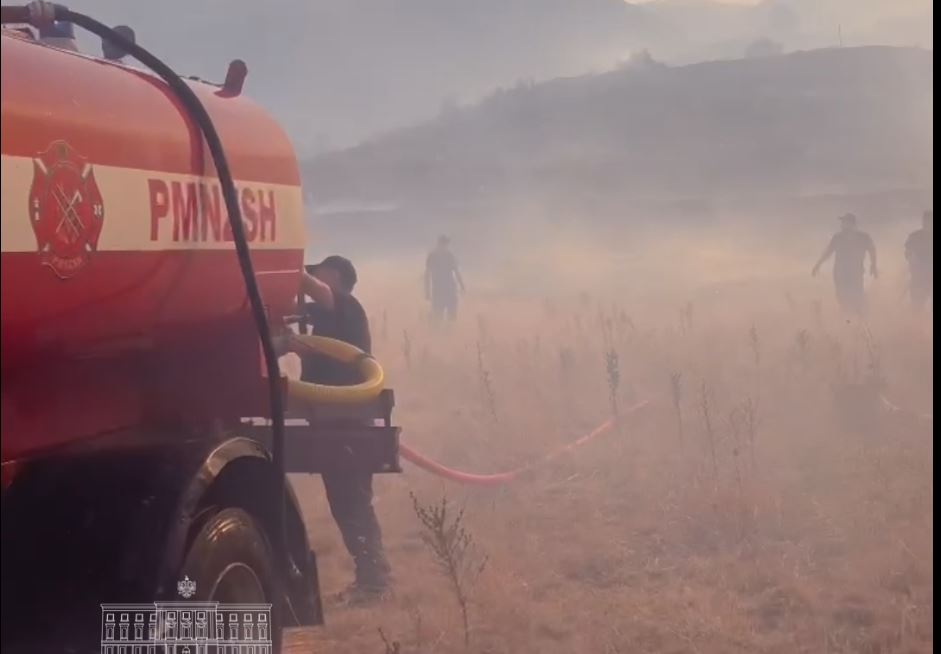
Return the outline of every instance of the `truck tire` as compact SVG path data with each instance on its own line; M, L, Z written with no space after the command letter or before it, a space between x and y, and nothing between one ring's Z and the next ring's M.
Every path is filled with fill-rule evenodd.
M196 591L188 600L218 602L222 604L271 604L271 636L274 653L280 652L282 620L280 614L281 601L275 595L276 584L275 580L276 568L268 538L251 515L239 507L211 510L195 527L196 532L190 544L180 572L180 578L187 577L196 583Z

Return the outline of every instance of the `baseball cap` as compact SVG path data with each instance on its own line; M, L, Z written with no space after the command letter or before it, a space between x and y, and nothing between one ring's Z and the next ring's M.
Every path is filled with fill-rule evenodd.
M325 258L324 260L317 264L306 265L305 269L308 274L315 275L318 268L323 267L327 267L332 269L338 273L342 282L350 289L354 287L358 279L355 268L350 260L344 257L337 255L332 255Z
M856 224L856 216L850 212L839 217L838 220L845 223Z

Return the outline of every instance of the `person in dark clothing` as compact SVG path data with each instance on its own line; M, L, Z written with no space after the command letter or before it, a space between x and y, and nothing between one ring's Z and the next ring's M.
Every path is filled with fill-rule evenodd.
M381 530L372 505L372 473L330 473L324 472L322 476L330 509L355 565L355 581L345 594L350 602L357 603L379 597L387 590L390 579L390 568L383 550ZM371 352L371 338L367 316L362 306L352 293L358 277L350 260L337 256L330 256L319 264L304 267L307 273L302 277L301 292L312 299L313 303L305 303L304 312L315 334L347 342L367 353ZM352 385L361 381L354 369L322 355L313 354L302 356L301 380L330 385Z
M933 210L927 210L922 217L922 228L911 233L905 243L905 255L909 265L911 278L910 283L910 290L912 305L920 311L928 301L933 301Z
M462 293L465 289L455 256L449 249L450 240L445 236L440 236L436 247L427 255L425 274L425 298L431 301L433 315L437 320L446 314L451 321L456 318L458 302L458 287Z
M878 276L875 245L870 236L857 228L855 214L846 214L840 217L841 229L832 238L811 272L815 277L821 265L834 255L834 280L838 302L844 311L859 316L865 315L866 310L866 300L864 286L864 263L867 253L870 260L870 273L874 279Z

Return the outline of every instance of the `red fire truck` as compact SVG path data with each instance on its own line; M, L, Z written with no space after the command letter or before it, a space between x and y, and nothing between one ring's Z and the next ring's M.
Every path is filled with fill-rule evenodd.
M335 342L296 335L292 324L306 244L301 183L293 147L277 123L241 94L246 65L234 61L223 85L182 79L125 35L58 5L35 3L27 7L4 7L0 55L2 70L2 258L0 264L2 347L2 633L4 651L98 651L100 604L176 599L179 579L196 580L195 600L272 603L276 626L317 624L322 621L316 561L298 503L285 479L288 472L318 473L328 467L398 472L398 430L391 425L392 398L375 361ZM277 369L278 342L290 348L315 348L362 368L364 383L340 390L286 380ZM138 61L134 66L75 52L42 35L64 25L87 28ZM337 417L358 418L363 427L327 428ZM284 424L285 401L297 419Z

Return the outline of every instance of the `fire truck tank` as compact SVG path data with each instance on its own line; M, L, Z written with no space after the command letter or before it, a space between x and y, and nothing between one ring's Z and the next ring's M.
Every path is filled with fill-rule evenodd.
M2 260L0 272L0 326L2 330L2 458L4 462L114 429L153 422L201 425L266 410L258 343L218 181L199 131L160 79L144 70L42 45L16 32L4 30L0 43L2 135ZM234 178L258 281L272 325L292 311L306 242L299 173L293 148L277 123L249 100L194 81L192 86L212 118L221 137Z

